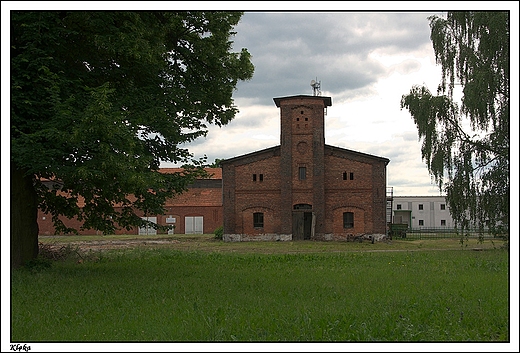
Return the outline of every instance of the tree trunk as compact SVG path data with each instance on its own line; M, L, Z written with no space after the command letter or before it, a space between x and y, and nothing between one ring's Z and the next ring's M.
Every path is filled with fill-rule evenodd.
M10 229L11 233L10 237L11 255L11 268L16 268L37 257L38 253L38 234L39 230L37 221L38 207L37 196L32 176L26 176L23 170L19 169L11 162L11 210L11 225Z

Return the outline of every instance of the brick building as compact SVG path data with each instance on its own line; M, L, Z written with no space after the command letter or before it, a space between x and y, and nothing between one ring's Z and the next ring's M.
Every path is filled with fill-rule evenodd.
M148 216L148 219L161 225L175 225L174 234L208 234L224 224L224 240L257 240L344 239L350 235L386 233L386 169L389 159L324 144L324 120L326 108L332 104L330 97L300 95L273 99L281 114L281 134L280 145L222 161L223 168L207 168L210 178L197 180L186 192L168 200L164 206L164 214ZM51 217L40 210L38 216L40 235L55 234ZM153 227L128 230L120 229L115 234L155 234ZM79 230L81 223L76 220L63 219L65 224ZM181 172L178 168L164 168L160 171L166 173ZM94 230L83 230L79 234L95 234ZM80 198L79 207L83 206Z
M190 186L188 191L168 200L164 206L165 210L165 214L149 216L147 219L161 225L175 225L174 229L169 231L169 233L187 234L204 234L212 233L218 227L222 225L222 173L220 168L205 168L209 175L209 179L201 179L197 180ZM53 235L55 231L52 220L50 215L46 214L39 210L38 216L39 232L40 235ZM116 230L116 234L155 234L158 232L153 228L138 228L129 230L123 229ZM97 231L89 230L85 230L79 231L81 223L75 219L68 219L62 216L61 218L67 226L77 229L80 234L95 234ZM181 168L162 168L160 171L164 173L182 172ZM83 208L83 200L79 199L78 206ZM140 216L145 217L142 213Z
M324 144L324 119L326 110L332 103L330 97L300 95L273 99L280 109L281 125L280 145L222 161L223 190L224 240L257 240L344 239L351 235L386 233L386 169L389 159Z

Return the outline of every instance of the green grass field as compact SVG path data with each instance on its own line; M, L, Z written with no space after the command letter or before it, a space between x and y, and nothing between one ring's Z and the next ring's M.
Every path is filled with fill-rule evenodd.
M11 271L11 341L16 342L156 342L249 342L253 341L274 342L501 342L509 341L509 252L492 242L460 244L457 240L421 241L393 241L389 243L285 242L224 243L209 236L193 237L177 235L161 237L172 241L161 245L146 245L123 249L81 251L82 259L74 251L67 259L54 262L50 268L42 265ZM50 244L69 244L70 249L85 237L41 237L40 242Z

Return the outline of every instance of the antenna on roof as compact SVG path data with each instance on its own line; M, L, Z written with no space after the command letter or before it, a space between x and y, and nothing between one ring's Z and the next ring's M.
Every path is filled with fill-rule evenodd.
M321 85L321 81L317 81L317 77L316 80L311 80L310 86L312 87L313 91L313 96L321 96L321 91L320 89Z

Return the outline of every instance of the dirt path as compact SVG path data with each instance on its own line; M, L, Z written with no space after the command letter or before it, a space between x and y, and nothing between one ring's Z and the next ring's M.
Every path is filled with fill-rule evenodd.
M438 243L422 242L422 244L409 242L395 242L391 241L372 244L368 242L358 243L336 242L224 242L214 239L187 238L183 239L166 238L162 239L129 239L91 240L67 242L57 242L41 244L41 249L50 253L57 253L69 251L77 251L81 253L85 253L109 250L121 250L142 247L146 248L165 247L174 250L192 250L213 252L254 253L272 254L279 253L326 253L349 252L392 252L417 251L461 250L461 244L453 241L448 247ZM464 249L475 251L480 251L494 247L490 242L486 244L471 244Z
M78 246L82 251L95 250L124 249L140 246L151 246L164 245L177 244L181 242L179 240L171 239L165 239L163 240L118 240L96 241L91 241L77 242L69 243L73 246Z

